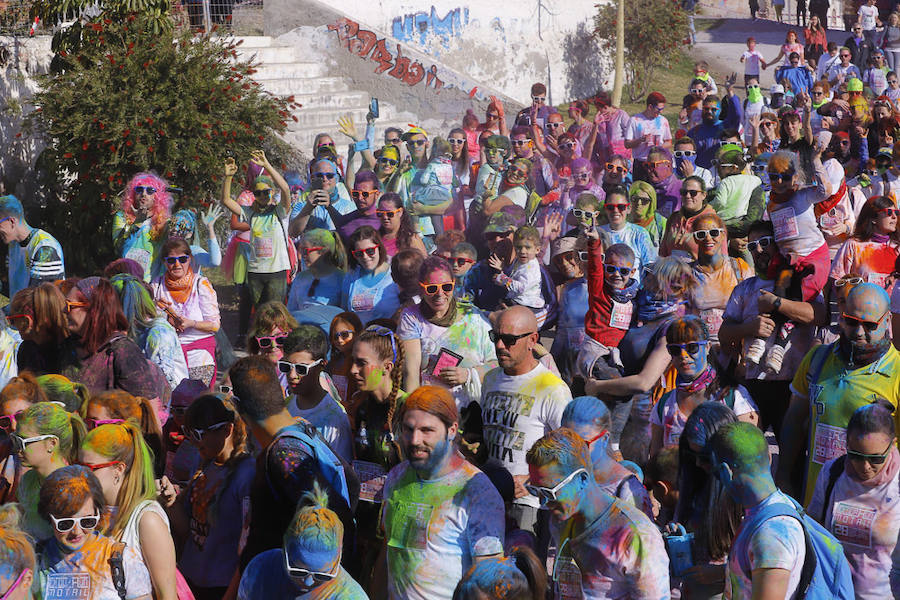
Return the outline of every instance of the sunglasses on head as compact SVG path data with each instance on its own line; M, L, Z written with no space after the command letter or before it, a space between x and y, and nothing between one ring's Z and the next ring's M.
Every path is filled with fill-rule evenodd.
M28 322L24 326L25 329L30 329L33 325L33 317L28 314L16 314L14 315L10 315L7 319L9 323L10 327L17 330L21 328L15 322L20 320L24 320Z
M697 241L701 241L705 240L708 236L712 239L716 239L722 234L724 230L720 229L710 229L708 230L698 230L693 232L693 236Z
M582 473L587 473L586 469L580 468L563 479L557 485L552 488L548 488L527 483L524 486L530 494L537 497L542 506L558 499L558 495L561 490L576 477Z
M383 163L385 163L392 166L396 166L399 162L400 161L394 159L383 157L382 157L378 159L378 162Z
M696 151L692 150L675 150L673 154L675 158L692 157L696 155Z
M158 191L157 188L150 186L134 186L134 194L137 196L145 194L146 195L154 195Z
M364 255L370 257L375 257L378 251L378 246L373 246L363 249L357 249L352 251L353 256L358 259L361 259Z
M463 257L449 258L449 262L459 268L460 268L467 264L475 263L475 260L469 258Z
M611 203L603 205L606 211L613 212L625 212L629 206L628 204L615 204Z
M595 212L577 208L573 208L571 211L573 216L578 219L585 218L589 218L594 219L599 213L599 211Z
M58 519L53 515L48 515L50 518L57 532L62 533L66 533L72 530L77 523L82 530L90 531L96 528L100 520L100 516L96 515L80 517L71 517Z
M783 173L769 171L769 178L771 182L789 182L793 179L794 175L794 171L790 171Z
M614 172L623 174L627 172L627 170L624 166L611 163L605 163L605 170L610 173Z
M123 419L99 419L89 418L84 420L88 430L92 430L102 425L111 424L120 424L126 421Z
M763 236L757 240L753 241L747 243L747 248L751 253L755 252L759 249L761 250L767 248L773 241L773 236Z
M868 332L873 332L878 329L882 320L887 313L884 314L875 321L865 320L842 312L841 316L849 326L861 326Z
M839 279L834 282L834 287L839 288L848 285L854 286L863 283L862 277L855 276L853 277L846 277Z
M313 173L313 177L317 179L326 179L331 180L336 177L336 173L332 172L317 172Z
M322 363L323 359L319 359L314 362L309 364L303 363L294 363L284 360L279 360L277 364L279 372L286 374L290 374L293 370L300 377L306 376L312 368Z
M286 335L280 335L276 336L254 336L259 348L264 349L275 347L281 348L288 336Z
M173 266L177 263L183 264L187 263L190 259L190 257L186 255L180 255L178 256L169 256L164 259L167 265Z
M604 264L604 270L606 274L611 276L617 273L626 278L636 270L631 267L622 267L609 264Z
M301 253L308 256L310 254L314 252L319 252L325 249L324 247L301 247L300 250Z
M188 438L197 443L201 442L206 433L224 428L232 422L229 421L226 421L217 423L205 428L183 428L183 432Z
M355 190L355 189L351 191L351 196L354 200L363 199L367 199L371 196L376 196L379 192L376 190L369 191L361 190Z
M455 285L453 282L448 282L441 284L425 284L420 282L420 285L423 289L426 294L430 296L436 295L440 291L444 291L445 293L449 293L453 292Z
M500 333L494 330L492 330L488 333L492 343L496 344L501 341L504 347L509 348L515 345L520 340L534 334L536 332L530 332L522 334L506 334Z
M707 345L707 341L698 341L696 342L691 342L679 344L680 343L670 343L666 344L667 350L672 357L680 356L683 350L692 356L697 354L702 346Z
M316 583L323 584L336 578L340 570L340 561L333 572L321 572L311 571L307 569L293 567L290 563L286 547L282 549L285 561L285 569L290 577L298 580L305 581L312 577Z

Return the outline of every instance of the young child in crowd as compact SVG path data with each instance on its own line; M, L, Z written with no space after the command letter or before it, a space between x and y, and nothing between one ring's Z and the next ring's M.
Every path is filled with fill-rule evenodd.
M466 291L466 283L468 274L477 260L477 251L474 246L466 242L461 242L454 247L451 253L450 262L451 270L456 282L454 290L457 300L465 300L470 302L473 300Z
M435 248L434 254L449 261L453 250L460 243L465 241L465 234L461 231L455 229L451 229L439 234L434 237Z
M746 41L747 51L743 52L740 58L740 62L744 64L744 78L745 86L748 85L751 79L759 79L760 73L760 66L766 68L767 64L762 55L756 48L756 41L754 37L748 37Z
M432 155L421 176L422 185L417 187L412 199L413 205L421 204L428 210L437 210L443 207L440 213L434 214L429 213L436 233L443 233L443 213L452 201L452 186L454 175L450 145L445 139L438 137L432 141Z
M536 228L529 226L520 227L515 233L513 240L516 258L511 267L509 274L504 272L502 260L494 254L489 259L489 266L497 272L494 276L494 283L507 287L506 304L522 305L536 311L545 307L545 301L541 293L541 270L539 262L536 257L541 247L541 237Z

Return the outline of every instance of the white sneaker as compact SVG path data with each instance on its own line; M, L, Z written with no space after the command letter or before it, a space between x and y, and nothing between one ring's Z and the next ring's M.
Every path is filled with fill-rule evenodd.
M776 373L780 371L782 366L786 350L786 348L778 344L770 347L767 357L765 366L767 370Z
M750 363L759 364L766 349L766 341L761 338L755 338L750 344L745 355L745 359Z

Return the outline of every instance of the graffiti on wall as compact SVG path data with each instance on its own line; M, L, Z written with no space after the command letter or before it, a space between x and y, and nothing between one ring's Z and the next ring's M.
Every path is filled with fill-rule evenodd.
M429 13L421 12L395 17L392 21L392 36L402 41L416 43L424 46L430 39L437 38L447 47L452 38L460 36L463 28L469 24L469 8L457 8L449 11L443 17L439 16L434 6L432 6Z
M346 18L340 18L334 23L328 25L328 30L336 32L341 46L347 49L350 53L377 63L374 72L378 74L386 73L410 86L414 86L424 82L425 87L432 86L437 92L444 86L444 82L437 76L437 66L432 64L427 70L419 60L414 61L409 57L403 56L400 44L396 44L395 53L388 50L385 38L379 39L373 31L361 29L358 23Z

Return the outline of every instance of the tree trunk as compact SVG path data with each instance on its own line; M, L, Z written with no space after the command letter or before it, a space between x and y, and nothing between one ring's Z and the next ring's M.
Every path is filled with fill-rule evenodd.
M625 0L617 0L616 38L615 74L612 98L612 106L620 106L624 81L624 55L625 43L624 36L625 14Z

